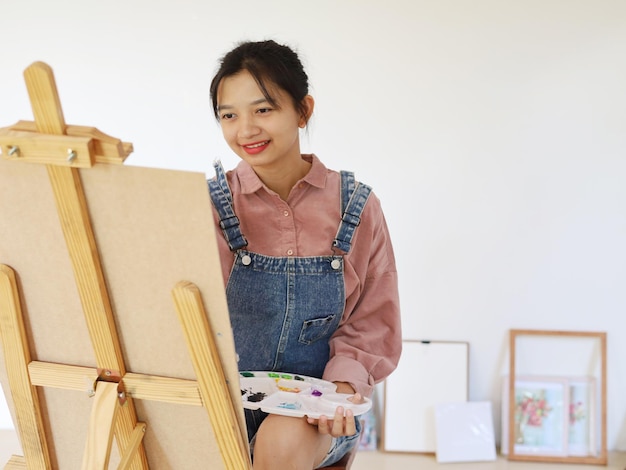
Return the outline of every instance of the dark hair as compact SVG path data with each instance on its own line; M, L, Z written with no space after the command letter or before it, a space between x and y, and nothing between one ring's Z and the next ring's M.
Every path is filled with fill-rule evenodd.
M307 117L307 109L303 101L308 92L308 77L296 52L287 46L279 44L272 40L240 43L235 48L222 57L219 68L210 85L210 93L215 117L219 120L217 93L219 85L223 79L236 74L244 70L248 71L256 81L264 96L272 106L277 106L277 102L268 89L273 85L278 87L287 93L292 99L295 108L303 117Z

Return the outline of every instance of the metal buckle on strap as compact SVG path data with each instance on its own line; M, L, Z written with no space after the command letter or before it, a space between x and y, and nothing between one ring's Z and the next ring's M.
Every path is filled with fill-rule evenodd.
M342 217L342 221L354 226L359 226L361 218L358 216L345 212Z
M219 223L221 228L225 230L233 227L239 225L239 220L237 216L233 215L224 219L221 219Z

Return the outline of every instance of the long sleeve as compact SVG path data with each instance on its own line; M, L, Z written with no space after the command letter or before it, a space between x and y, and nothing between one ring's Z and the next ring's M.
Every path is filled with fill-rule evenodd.
M397 275L393 250L389 234L379 201L373 194L368 202L354 241L353 249L347 258L346 269L346 311L342 322L330 341L330 360L325 369L324 378L331 381L350 382L356 390L365 396L370 396L375 384L383 380L396 368L401 352L402 342Z

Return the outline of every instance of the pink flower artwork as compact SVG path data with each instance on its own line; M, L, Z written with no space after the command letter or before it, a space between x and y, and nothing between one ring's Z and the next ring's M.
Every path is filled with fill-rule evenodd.
M585 411L583 402L579 401L575 403L570 403L569 408L569 420L571 425L574 425L578 421L585 419Z
M520 421L525 424L531 426L541 426L544 418L546 418L548 414L552 409L543 396L544 394L540 392L538 397L530 392L526 392L517 403L517 412L520 417Z

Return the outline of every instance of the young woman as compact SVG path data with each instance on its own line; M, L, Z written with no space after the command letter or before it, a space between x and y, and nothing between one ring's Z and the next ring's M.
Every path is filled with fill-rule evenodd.
M338 392L352 394L357 402L371 395L374 385L390 374L397 365L401 349L400 317L394 254L380 203L368 186L356 182L351 173L328 170L315 155L301 155L299 135L313 113L314 100L308 93L308 78L295 51L273 41L242 43L223 57L210 89L213 108L227 143L242 160L233 171L226 172L216 163L216 178L208 181L217 225L223 236L217 237L240 371L282 371L322 378L336 383ZM333 464L358 443L360 425L350 411L339 407L334 415L316 420L245 411L253 453L254 469L313 469Z

